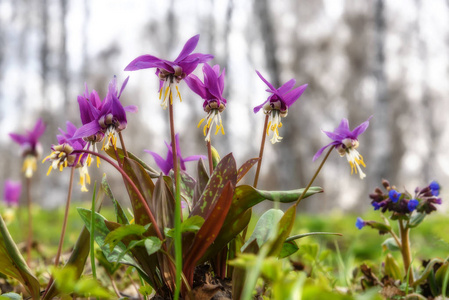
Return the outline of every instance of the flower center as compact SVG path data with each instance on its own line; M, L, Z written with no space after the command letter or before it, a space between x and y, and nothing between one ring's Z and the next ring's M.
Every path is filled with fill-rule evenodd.
M204 121L206 121L204 126L203 129L204 136L206 136L205 141L210 141L211 128L214 122L216 125L216 129L215 134L216 136L220 130L223 135L225 134L224 129L222 122L221 114L219 108L214 108L209 111L209 112L206 118L201 119L198 125L198 129Z
M267 135L270 135L270 131L274 134L270 140L271 143L274 144L281 141L283 139L282 138L279 133L278 129L282 127L283 125L281 121L282 113L278 110L273 109L271 112L267 128Z
M48 170L47 175L47 177L50 173L52 169L58 169L58 167L61 172L62 171L64 167L71 166L73 166L75 162L76 156L76 155L71 153L74 151L73 147L68 144L65 143L61 145L54 146L52 153L43 160L44 163L46 160L50 160L51 164Z

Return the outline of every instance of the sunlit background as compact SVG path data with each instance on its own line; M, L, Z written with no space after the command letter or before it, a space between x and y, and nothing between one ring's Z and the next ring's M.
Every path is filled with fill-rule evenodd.
M161 109L158 97L158 80L153 71L123 72L124 67L137 56L147 54L170 60L175 58L188 38L199 33L201 37L196 51L216 55L212 63L226 68L225 96L229 104L223 115L226 134L213 136L212 142L222 156L232 151L238 164L258 155L264 117L262 113L254 115L251 109L266 99L265 85L255 74L256 69L277 86L295 77L298 84L309 83L308 88L299 101L292 106L281 130L282 142L274 145L267 142L259 189L293 189L305 186L320 162L312 162L313 153L330 141L320 130L333 130L343 118L348 118L352 129L373 114L369 130L361 136L359 149L365 160L367 177L361 181L357 175L350 175L350 165L334 152L315 183L325 188L325 194L303 202L302 209L312 212L328 212L337 209L361 211L369 208L368 194L385 178L400 188L404 187L412 193L416 186L424 186L434 179L441 183L444 202L449 178L448 125L449 103L447 99L449 84L449 2L443 0L423 1L294 0L274 1L264 0L242 1L230 0L170 1L120 0L0 0L0 144L1 158L0 181L22 177L19 147L10 140L8 132L22 133L42 117L48 126L42 141L45 156L49 153L51 144L56 142L57 127L65 128L66 119L80 126L77 96L84 92L84 82L105 97L108 82L116 75L120 83L129 75L130 81L120 100L126 105L135 104L140 108L137 114L128 114L128 127L124 133L127 148L155 167L153 158L142 150L149 149L165 156L164 140L169 140L168 112ZM200 98L181 83L182 103L175 103L176 128L181 137L181 147L184 155L207 154L202 130L197 128L198 121L205 116ZM53 172L49 177L45 176L48 166L39 164L34 201L47 208L64 203L70 172ZM103 164L91 177L99 181L103 172L115 173ZM90 199L91 193L81 193L77 187L74 197L79 200ZM127 203L127 197L120 185L115 185L115 192ZM254 174L250 173L246 182L251 184ZM121 178L110 176L110 180L119 182ZM193 162L189 170L196 174Z

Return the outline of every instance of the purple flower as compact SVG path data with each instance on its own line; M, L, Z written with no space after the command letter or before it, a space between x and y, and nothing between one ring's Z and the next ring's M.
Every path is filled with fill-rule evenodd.
M277 89L270 83L256 70L256 72L265 84L269 87L266 91L272 94L261 105L254 107L254 113L257 113L263 107L266 114L271 113L269 123L268 122L267 134L268 136L270 129L273 133L273 137L270 141L274 144L281 141L282 137L279 136L278 128L282 127L281 117L286 117L288 112L288 108L294 103L296 102L306 89L308 85L306 84L300 86L296 88L293 88L296 82L294 78L290 80Z
M359 172L359 175L362 180L366 176L361 169L360 165L366 167L362 157L356 149L359 147L358 136L362 134L369 126L369 121L372 116L370 116L367 121L364 122L351 131L349 128L349 123L347 119L343 119L338 127L332 132L323 131L327 136L334 141L318 150L318 152L314 155L313 160L314 161L321 155L326 148L330 146L334 146L338 152L342 157L346 155L347 160L351 166L351 174Z
M362 218L358 217L356 221L356 225L355 223L356 226L359 230L363 228L365 225L366 227L366 223Z
M44 162L48 160L51 164L46 175L48 176L53 168L62 171L64 167L74 167L79 169L80 179L81 191L87 191L86 183L90 184L90 178L87 167L91 164L91 155L84 155L78 152L74 152L77 150L83 150L89 147L89 143L81 138L72 138L78 129L70 121L66 122L67 130L66 132L59 128L61 134L57 135L58 145L54 145L51 147L52 153L42 160Z
M213 56L209 54L192 53L199 41L199 35L195 35L187 41L178 57L173 61L163 60L151 55L143 55L138 57L128 64L124 71L132 71L150 68L156 68L156 75L158 75L160 79L160 94L159 98L161 99L164 92L163 101L161 105L165 108L167 107L167 100L169 96L172 104L173 98L173 93L181 99L177 84L188 75L193 72L199 63L203 63L212 60ZM174 88L176 88L176 95L174 89Z
M42 147L40 143L39 144L39 139L45 131L45 126L41 118L36 123L34 127L31 131L26 131L26 134L21 135L14 133L9 134L12 139L21 146L22 152L22 156L24 157L23 170L27 178L31 178L34 172L37 168L36 161L40 156L42 152Z
M20 196L21 194L21 190L22 186L20 182L13 181L9 180L6 180L4 184L4 199L5 203L9 206L13 206L11 205L17 206L19 203Z
M223 96L225 71L224 68L220 75L220 68L218 64L213 67L205 63L203 67L204 83L194 74L190 74L185 80L190 89L200 96L204 100L203 107L204 111L208 113L207 117L200 120L198 127L206 120L203 130L206 137L206 141L210 141L211 126L215 123L216 125L216 129L215 134L217 134L220 130L224 136L224 129L222 124L221 113L226 107L227 101Z
M116 77L114 77L109 86L107 95L103 101L99 100L98 94L94 91L91 93L90 98L87 97L88 93L87 86L84 96L79 96L78 101L80 109L80 113L83 124L73 135L73 139L83 138L83 139L92 143L101 141L103 139L103 144L103 148L107 150L111 145L115 148L116 146L116 133L125 129L127 125L126 111L131 112L137 112L137 106L131 106L123 107L119 100L122 92L126 86L129 77L126 78L122 85L120 92L117 91ZM106 134L107 139L103 138Z
M156 163L165 175L168 175L170 171L174 166L173 162L173 158L172 145L165 142L168 150L167 155L165 160L158 154L152 151L144 150L146 152L152 155ZM180 162L181 171L182 170L186 171L185 162L190 161L194 161L204 157L205 160L205 156L199 155L189 156L185 158L182 157L179 145L179 134L176 134L175 138L176 140L177 156Z
M397 203L401 196L401 193L399 193L395 190L393 189L389 191L388 195L391 200L393 203Z
M436 181L432 181L429 186L429 189L430 187L432 193L434 196L438 196L439 194L440 189L440 185Z
M415 199L411 199L411 201L410 199L407 205L410 212L413 212L411 211L415 210L419 203L419 201Z

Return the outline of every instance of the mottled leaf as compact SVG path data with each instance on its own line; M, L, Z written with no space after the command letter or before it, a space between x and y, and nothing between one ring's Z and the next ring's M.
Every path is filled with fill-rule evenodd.
M131 179L137 187L140 192L145 200L147 205L149 205L153 190L154 190L154 185L150 177L139 163L125 157L124 159L123 168L126 173ZM124 180L131 202L133 208L135 223L141 225L145 225L151 222L143 203L140 200L135 190L130 186L126 180ZM154 214L154 207L149 207L150 211Z
M277 209L270 209L263 214L259 219L257 223L252 234L245 244L242 247L241 251L243 251L251 242L255 240L260 248L263 244L267 242L270 237L270 234L273 234L273 231L284 214L283 210Z
M219 198L210 210L211 210L204 222L203 225L195 236L192 246L185 253L183 271L187 278L189 284L193 284L193 272L197 262L201 258L208 248L214 241L221 228L231 205L233 192L234 189L231 182L228 181L221 193Z
M226 184L230 182L234 187L236 183L236 166L234 158L231 153L229 154L223 158L214 170L214 171L199 200L193 208L191 212L190 216L198 215L202 217L206 220L212 209L217 202Z
M259 158L252 158L247 161L238 169L237 176L237 182L239 182L246 174L259 160Z
M127 217L120 204L115 198L107 180L106 174L103 175L103 176L101 185L103 190L106 194L110 198L114 205L115 212L117 220L118 223L123 224L129 224L129 221Z
M3 274L13 277L23 284L34 300L35 299L39 299L40 287L39 282L27 265L18 248L14 242L0 214L0 234L1 232L0 241L0 269Z
M152 205L155 209L155 216L157 224L162 234L165 228L174 228L174 215L175 201L173 195L163 177L168 178L168 177L161 175L156 182L152 197Z
M198 173L198 179L195 186L193 199L192 200L192 207L196 205L202 194L209 180L209 176L208 174L203 160L200 158L198 161L197 171Z
M181 178L180 186L181 188L181 197L190 205L192 205L195 188L196 184L196 180L188 174L188 173L181 170L180 172ZM173 181L174 181L174 173L170 171L170 175Z

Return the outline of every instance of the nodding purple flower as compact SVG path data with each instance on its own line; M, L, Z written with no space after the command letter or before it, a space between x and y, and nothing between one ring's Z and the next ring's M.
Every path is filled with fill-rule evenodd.
M161 106L165 109L167 106L167 99L170 98L170 103L173 103L173 95L177 95L182 102L177 84L195 70L198 64L206 62L213 58L211 54L192 53L199 41L199 35L195 35L187 41L177 58L173 61L164 60L151 55L142 55L131 61L125 69L125 71L132 71L150 68L156 68L156 74L160 78L159 94L159 98L163 100Z
M415 199L410 199L407 205L407 206L410 212L411 212L415 210L419 203L419 201Z
M432 181L429 186L429 189L430 187L432 193L434 196L438 196L439 194L440 189L440 185L436 181Z
M45 125L40 118L36 123L34 127L31 131L26 131L26 133L21 135L20 134L12 133L9 134L12 140L19 144L22 150L22 155L24 159L23 168L23 172L25 172L25 177L31 178L34 172L37 168L36 162L42 153L42 147L39 141L39 139L45 131Z
M288 109L292 104L296 102L306 89L308 85L306 84L300 86L296 88L293 88L296 82L294 78L290 80L277 89L270 83L256 70L257 74L265 84L269 87L266 91L272 94L261 105L257 106L252 110L256 113L261 109L264 109L265 114L270 114L270 117L267 129L267 135L269 135L270 129L273 133L273 136L270 141L274 144L281 141L283 137L280 137L278 129L282 126L281 117L286 117L288 113Z
M220 75L220 69L219 65L211 66L206 63L203 65L204 83L196 76L192 74L185 78L185 80L190 89L200 96L204 100L203 107L204 111L208 113L207 117L200 120L198 127L200 127L203 122L206 121L203 130L206 141L210 141L211 128L214 122L216 125L216 129L215 134L217 134L220 130L223 135L225 134L220 113L226 108L227 100L223 96L225 70L224 68Z
M103 140L103 149L108 149L111 145L116 149L116 133L120 132L126 128L127 124L126 111L131 112L137 112L137 106L131 106L123 107L119 99L123 91L127 84L129 77L125 79L119 93L117 87L116 78L115 76L109 85L107 96L102 102L94 90L88 98L88 91L86 85L86 91L83 96L78 96L78 101L80 109L80 113L83 124L73 135L73 139L81 138L93 144Z
M366 223L362 218L358 217L356 221L356 224L355 224L358 229L361 230L365 225L366 227Z
M61 134L57 135L58 145L54 145L51 147L52 153L43 159L43 163L48 160L51 164L47 172L47 176L50 174L52 169L58 169L62 171L64 167L74 167L79 169L80 179L81 191L87 192L86 183L90 185L90 178L87 167L90 166L92 160L90 155L84 155L74 151L87 149L89 147L89 143L82 138L72 138L78 129L72 123L68 121L66 123L67 128L66 132L59 128Z
M388 195L391 200L393 203L397 203L401 196L401 193L399 193L395 190L393 189L389 191Z
M365 178L366 176L363 172L360 166L366 167L362 157L356 149L357 149L359 145L358 136L365 132L369 125L369 121L372 116L370 116L367 121L364 122L351 131L349 128L349 123L347 119L343 119L338 127L332 132L323 131L327 136L333 140L332 142L318 150L318 152L314 155L313 160L314 161L321 155L326 148L333 145L342 158L345 155L351 167L351 174L358 172L361 179Z
M19 203L19 201L21 193L22 186L20 182L13 181L9 180L6 180L4 184L4 199L5 203L9 206L17 206Z
M172 170L174 166L173 161L173 156L172 145L170 142L170 146L166 141L165 143L168 150L167 155L165 160L158 154L152 151L144 150L146 152L152 155L156 163L164 174L167 175L169 174L170 170ZM205 156L200 155L196 155L190 156L183 158L180 151L179 134L176 134L175 138L176 140L176 146L177 156L180 162L181 171L182 170L186 171L185 162L189 161L193 161L197 160L201 158L205 159Z

